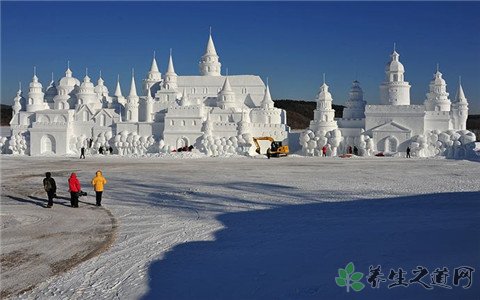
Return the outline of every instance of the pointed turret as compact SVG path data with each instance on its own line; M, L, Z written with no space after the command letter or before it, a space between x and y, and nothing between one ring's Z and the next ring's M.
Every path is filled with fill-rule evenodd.
M167 89L176 90L177 88L177 75L175 72L173 62L172 50L170 48L170 53L167 71L164 76L164 87Z
M262 108L266 109L273 108L274 108L274 103L271 97L268 81L267 80L267 85L266 85L264 97L261 103Z
M180 106L188 106L189 104L189 102L187 92L185 86L182 93L182 96L180 100Z
M467 98L465 96L461 82L461 79L459 79L459 83L455 99L455 103L464 103L468 104Z
M219 57L217 54L214 44L211 32L211 28L205 52L201 59L199 63L199 68L201 76L221 76L221 64L219 61Z
M468 116L468 111L469 111L467 98L465 96L461 82L461 78L459 77L458 87L455 99L451 106L451 112L453 128L455 130L466 130L466 124Z
M122 94L119 78L119 74L117 77L117 81L116 88L114 94L114 96L119 97L123 97Z
M168 65L166 74L174 74L176 75L174 68L173 61L172 52L170 52Z
M131 84L130 88L129 97L138 97L136 89L136 87L134 73L133 69L132 68L132 73Z
M126 109L126 121L129 122L138 122L138 116L139 98L137 94L134 75L134 71L132 68L132 76L131 83L130 92L127 98Z
M222 108L222 109L234 107L236 98L234 93L231 87L230 82L227 75L225 79L222 89L220 91L217 96L217 103L218 107Z
M143 87L144 89L145 94L147 94L147 92L151 95L153 95L158 91L159 87L159 83L161 82L162 78L161 72L159 70L156 59L155 52L155 50L153 56L153 57L150 69L147 75L146 79L144 79Z

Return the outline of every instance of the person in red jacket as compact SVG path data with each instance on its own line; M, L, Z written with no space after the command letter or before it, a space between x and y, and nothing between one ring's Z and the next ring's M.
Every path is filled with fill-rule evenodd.
M81 186L79 181L76 175L76 173L72 173L68 181L69 185L69 189L71 196L71 206L74 207L78 207L79 197L79 193L81 190Z
M327 153L327 147L325 144L322 148L322 156L324 157L328 156L326 155Z

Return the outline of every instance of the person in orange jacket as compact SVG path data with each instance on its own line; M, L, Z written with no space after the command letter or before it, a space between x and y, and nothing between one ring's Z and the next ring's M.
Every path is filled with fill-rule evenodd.
M96 175L92 180L92 184L96 193L96 204L97 206L101 206L102 194L104 190L104 186L107 182L107 180L103 176L101 171L99 169L96 173Z

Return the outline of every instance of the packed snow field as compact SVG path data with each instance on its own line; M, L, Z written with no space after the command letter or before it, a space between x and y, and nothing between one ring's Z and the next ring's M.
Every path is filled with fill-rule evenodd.
M472 285L468 290L461 287L424 289L420 284L411 283L408 287L386 288L390 282L383 282L378 289L371 288L363 278L365 288L359 292L348 292L334 283L339 270L354 261L356 270L368 274L368 267L380 265L386 278L390 269L403 268L409 280L416 266L424 266L432 272L435 268L448 267L453 277L453 269L460 266L470 266L480 271L480 164L476 162L439 159L367 158L309 158L294 156L276 159L236 157L224 158L207 158L185 153L181 155L145 158L108 157L64 158L2 156L2 239L5 232L4 220L24 210L35 210L44 221L40 226L49 226L49 218L57 218L54 226L63 226L73 218L85 220L92 214L104 212L105 221L110 221L108 211L117 221L114 244L99 251L97 255L60 274L46 278L40 273L39 285L12 297L27 299L353 299L478 299L480 288L478 271L474 272ZM32 202L22 202L7 196L13 191L4 187L36 185L35 190L41 189L42 172L51 171L62 194L66 195L67 175L74 170L88 194L79 210L55 204L53 209L45 209ZM87 204L95 201L89 182L97 169L101 169L108 181L104 195L104 208L93 209ZM61 236L57 239L46 239L44 245L32 240L32 247L49 247L54 251L63 241ZM16 218L17 228L29 222ZM58 218L59 211L64 214L63 224ZM16 275L20 283L23 276L20 272ZM70 223L64 230L72 230Z

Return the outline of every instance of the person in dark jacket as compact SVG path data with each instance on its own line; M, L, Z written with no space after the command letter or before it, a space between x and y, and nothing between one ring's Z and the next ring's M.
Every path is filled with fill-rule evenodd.
M43 179L43 183L45 191L47 192L48 200L47 208L51 208L53 205L53 199L56 193L56 184L55 180L51 177L51 173L50 172L46 172L45 176L47 176Z
M80 150L81 150L80 159L83 159L81 158L85 159L85 147L82 146Z
M81 186L79 181L76 175L76 173L72 173L68 181L69 185L69 189L71 196L71 206L74 207L78 207L78 202L79 194L81 190Z
M407 147L406 152L406 158L411 158L410 154L411 150L410 147Z

